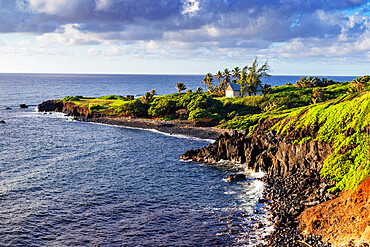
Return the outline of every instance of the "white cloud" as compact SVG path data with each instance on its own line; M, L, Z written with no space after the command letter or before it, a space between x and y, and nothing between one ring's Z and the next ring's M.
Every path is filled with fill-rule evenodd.
M25 11L29 11L33 13L40 14L46 14L65 17L68 16L73 16L77 10L81 15L83 10L89 5L88 3L92 0L72 0L74 1L68 0L22 0L24 1L17 0L18 6Z
M27 47L32 43L28 40L21 40L23 41L18 41L17 44L17 46L22 47Z
M79 24L68 24L63 27L65 30L53 33L48 33L37 37L37 43L43 46L50 46L56 44L73 46L71 45L93 45L100 44L101 40L97 36L99 35L89 33L85 33L78 30Z
M105 11L109 10L109 9L112 5L112 4L111 0L97 0L95 1L96 3L96 7L95 9L99 11Z
M182 14L187 14L191 16L195 15L200 9L199 6L199 2L196 0L184 0L183 9Z

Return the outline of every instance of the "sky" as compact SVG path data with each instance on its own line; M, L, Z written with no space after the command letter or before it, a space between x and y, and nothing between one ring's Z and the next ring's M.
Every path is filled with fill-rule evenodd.
M282 75L361 75L370 74L370 0L364 0L120 0L0 0L0 73L102 73L125 74L199 74L214 73L225 68L243 67L251 64L256 57L261 64L267 61L271 68L271 74Z

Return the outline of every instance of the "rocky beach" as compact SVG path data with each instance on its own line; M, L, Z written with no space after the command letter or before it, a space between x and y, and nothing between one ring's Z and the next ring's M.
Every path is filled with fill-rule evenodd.
M226 133L221 135L207 147L196 150L190 150L182 155L182 159L208 163L217 162L221 160L228 160L238 163L246 163L247 168L256 171L264 171L267 175L262 179L265 184L265 197L260 200L270 205L271 211L271 219L274 223L275 231L268 239L268 246L332 246L329 242L335 242L337 246L368 246L370 240L367 232L369 228L368 223L369 212L368 181L362 184L362 194L357 201L356 192L351 201L353 205L348 205L348 192L337 196L336 191L328 192L336 183L320 177L320 171L324 161L332 151L331 145L315 142L299 144L292 144L292 140L315 135L317 131L315 127L303 128L298 130L293 128L288 129L285 135L280 135L273 131L266 131L277 122L268 120L260 122L253 134L248 136L243 133L235 131L230 135ZM342 215L346 220L332 219L337 217L323 205L331 205L331 211L346 211ZM357 213L356 217L352 217L352 208L361 208L361 214ZM335 203L336 200L343 203ZM329 232L325 231L330 228Z

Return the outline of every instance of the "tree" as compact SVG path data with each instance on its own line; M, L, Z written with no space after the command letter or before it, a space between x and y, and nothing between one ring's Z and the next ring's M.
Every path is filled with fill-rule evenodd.
M228 84L229 86L230 81L230 77L231 75L229 70L227 69L229 68L226 68L223 73L223 78L224 78L223 82L225 83L223 83L225 88L227 88Z
M239 67L235 67L232 71L232 76L237 80L239 80L241 75L240 76L241 71Z
M255 94L258 87L262 87L262 83L261 78L266 77L270 77L269 73L270 69L269 65L268 65L267 61L260 67L258 67L258 65L257 58L256 57L251 67L248 68L248 72L247 78L248 88L250 88L249 92L250 91Z
M211 73L207 73L205 77L203 79L201 83L203 83L205 88L205 92L207 89L208 86L208 90L211 91L214 85L213 84L213 77Z
M244 94L244 90L248 91L248 95L256 94L257 89L258 87L262 87L262 83L261 78L266 77L270 77L269 73L270 69L270 68L267 61L260 67L258 65L257 59L256 57L251 67L245 66L242 71L241 74L241 78L238 82L238 83L241 87L242 93L243 96Z
M202 93L202 88L201 87L197 87L196 93L198 94Z
M355 88L356 92L361 92L363 89L365 85L364 80L361 79L363 78L357 78L355 79L351 82L353 87Z
M223 75L221 71L218 71L215 75L215 76L217 79L220 84L222 77L223 79Z
M247 88L247 83L246 78L247 80L247 75L248 71L247 73L249 67L247 66L243 67L243 68L240 73L240 78L237 82L241 87L241 93L242 97L244 96L248 89Z
M271 85L269 84L264 84L263 88L262 86L262 91L263 95L265 95L271 92Z
M202 81L200 82L204 84L205 91L207 91L207 77L204 77Z
M213 75L211 73L207 73L206 76L206 83L209 91L210 91L212 90L214 85L213 82Z
M184 85L182 82L178 82L177 85L176 89L179 91L179 96L180 98L181 91L187 90L186 89L185 83Z

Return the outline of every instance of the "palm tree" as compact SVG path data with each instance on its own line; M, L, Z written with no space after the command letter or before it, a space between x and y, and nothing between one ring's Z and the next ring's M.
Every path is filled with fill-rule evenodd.
M207 73L206 78L206 83L209 91L213 88L214 84L213 83L213 75L211 73Z
M225 88L227 88L228 84L229 86L230 80L230 75L231 77L230 71L226 68L223 73L223 76L224 80L223 80Z
M206 92L207 88L207 77L204 77L202 81L200 82L204 84L205 90Z
M181 83L183 82L178 82L177 85L176 89L179 91L179 98L181 95L180 96L181 92L182 91L186 90L186 88L185 84Z
M223 77L223 75L221 71L218 71L215 75L215 76L217 79L219 83L220 83L220 82Z
M241 75L240 74L241 72L239 67L235 67L232 71L232 76L236 79L238 80L238 78L239 80Z

